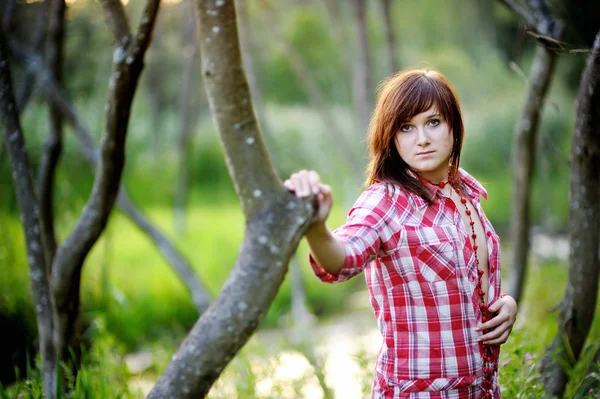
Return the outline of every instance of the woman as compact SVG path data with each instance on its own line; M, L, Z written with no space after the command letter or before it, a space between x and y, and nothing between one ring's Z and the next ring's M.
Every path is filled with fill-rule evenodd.
M284 184L300 198L315 194L318 205L318 218L305 235L311 252L310 261L316 275L323 281L333 283L347 280L364 270L371 303L383 339L376 363L371 398L501 398L497 377L499 345L506 342L515 321L517 306L512 297L500 293L499 239L481 207L480 196L487 198L486 190L471 176L459 167L464 131L460 107L453 87L441 73L433 70L406 70L388 78L379 88L378 99L369 128L370 160L366 188L350 211L346 223L331 233L325 225L332 203L330 187L322 183L315 171L301 171L292 175Z

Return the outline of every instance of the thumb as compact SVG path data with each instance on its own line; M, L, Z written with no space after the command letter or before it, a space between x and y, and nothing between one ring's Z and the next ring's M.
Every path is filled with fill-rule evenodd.
M500 310L500 309L503 305L503 303L501 299L498 299L492 304L488 307L488 310L493 313L494 313Z

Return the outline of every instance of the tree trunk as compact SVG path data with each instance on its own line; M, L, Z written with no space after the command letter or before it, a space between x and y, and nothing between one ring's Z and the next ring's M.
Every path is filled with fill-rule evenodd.
M600 32L598 32L592 51L587 60L581 79L577 99L576 119L571 148L569 241L570 245L568 282L558 323L559 330L551 345L547 348L541 365L542 381L548 395L552 397L562 397L568 378L563 365L573 366L579 357L592 323L596 305L600 264L598 245L600 241L600 204L598 200L600 196Z
M197 52L198 44L193 13L189 13L188 29L184 33L184 61L183 84L181 91L181 103L180 108L181 112L178 148L179 170L177 174L177 181L175 193L175 205L174 210L175 228L176 232L180 235L184 234L186 229L186 214L185 210L187 205L189 178L189 162L191 154L191 142L193 127L192 94L195 87L195 77L197 58ZM192 6L192 2L186 2L183 6Z
M105 227L117 196L124 164L126 135L132 102L143 66L143 59L148 46L158 9L159 0L149 0L142 14L142 19L137 32L132 35L120 0L101 0L102 5L115 42L115 49L113 59L113 70L109 85L109 96L106 108L106 123L102 143L101 154L95 177L91 194L76 225L64 242L58 247L51 269L50 285L54 315L54 325L53 338L55 349L60 359L69 360L69 346L76 342L75 327L79 312L79 295L81 271L85 258Z
M372 105L371 98L372 94L371 85L371 63L370 59L366 17L366 0L351 0L357 31L357 50L356 59L354 63L354 99L356 111L359 117L360 127L359 125L360 137L364 136L368 127L372 110Z
M282 185L273 169L255 118L248 86L243 70L239 46L234 0L197 0L197 10L202 64L208 98L220 135L228 167L246 219L246 230L239 255L233 270L216 301L195 325L147 398L197 398L204 397L230 360L247 341L267 312L287 271L287 265L298 243L314 216L313 203L293 197Z
M392 8L391 6L392 0L380 0L383 16L385 34L385 38L387 57L387 72L389 76L397 72L399 68L397 58L396 40L392 20Z
M40 227L39 210L26 148L18 116L17 107L13 91L7 51L5 47L4 34L0 30L0 115L4 141L11 163L12 172L25 237L33 298L35 308L39 342L42 361L42 378L44 385L44 393L47 398L54 398L56 390L56 376L55 371L56 353L52 344L53 320L48 281L48 275L44 253L44 245Z
M56 169L62 149L62 117L57 107L49 104L49 117L50 123L49 136L45 144L41 158L38 174L38 183L41 226L45 244L45 258L49 265L53 260L57 245L54 224L54 215L53 210L54 206L53 195ZM49 37L47 52L47 60L51 76L60 88L62 84L63 45L64 41L64 25L66 5L64 0L51 0L50 12Z
M512 151L513 179L511 238L513 247L511 275L508 291L518 303L521 299L524 283L530 245L529 237L530 223L530 202L531 180L535 163L536 147L538 128L546 94L549 88L556 61L556 53L538 44L531 70L527 92L521 114L515 128Z

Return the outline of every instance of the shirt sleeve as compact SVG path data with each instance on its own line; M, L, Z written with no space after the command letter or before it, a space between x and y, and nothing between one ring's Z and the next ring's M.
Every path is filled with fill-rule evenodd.
M309 253L309 260L315 274L321 281L331 283L343 282L355 276L364 270L368 263L374 259L384 242L389 240L394 234L390 227L394 211L393 202L385 187L382 183L377 183L363 192L349 212L346 223L333 231L332 233L343 245L345 252L345 258L342 267L337 275L328 272L320 266Z

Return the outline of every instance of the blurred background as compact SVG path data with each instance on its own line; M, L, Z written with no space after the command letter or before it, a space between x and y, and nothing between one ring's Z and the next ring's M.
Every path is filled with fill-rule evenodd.
M496 1L464 0L425 0L367 1L362 33L360 20L348 2L340 0L245 0L240 28L247 72L253 91L256 110L274 166L282 180L298 169L315 169L333 188L335 203L329 227L340 225L361 190L366 165L365 118L374 103L377 85L394 71L409 67L430 67L442 71L456 87L464 113L466 132L461 165L483 183L490 195L483 207L502 239L503 275L510 275L510 207L512 188L511 149L536 43L517 16ZM237 257L244 230L243 215L228 173L203 86L192 2L163 0L131 114L123 183L136 206L175 244L215 298ZM87 346L85 375L93 397L140 397L152 384L198 316L186 288L146 235L115 207L107 227L85 262L82 279L82 332ZM362 275L345 284L330 286L318 282L308 265L306 245L302 243L297 254L302 283L295 289L289 274L258 333L227 369L209 397L328 397L365 397L372 379L371 370L379 342ZM566 282L570 143L575 113L574 100L586 56L569 37L558 61L540 124L532 196L532 251L517 328L503 352L501 379L508 397L540 397L534 366L557 329L555 306L561 300ZM0 328L3 332L2 382L8 393L35 396L35 325L24 240L6 151L0 151ZM97 1L67 0L64 81L66 95L99 144L112 59L112 40ZM55 214L59 242L71 231L89 195L94 175L71 128L67 125L55 189ZM48 130L48 107L36 90L20 116L32 165L35 172ZM16 1L13 30L23 45L32 46L41 0ZM131 22L137 24L143 3L133 0L123 2ZM19 83L28 72L24 64L14 61L13 80ZM293 297L301 302L301 321L292 313ZM532 387L529 396L509 396L524 386ZM596 343L600 332L597 319L589 336ZM369 64L362 64L362 50L367 49ZM393 43L385 21L388 14ZM367 95L356 97L361 86ZM297 325L315 325L307 331ZM340 375L341 364L350 370ZM577 388L577 377L569 389Z

